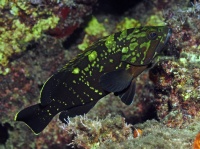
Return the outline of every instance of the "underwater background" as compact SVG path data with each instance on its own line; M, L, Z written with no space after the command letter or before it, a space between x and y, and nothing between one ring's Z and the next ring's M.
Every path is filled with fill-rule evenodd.
M142 1L124 0L21 0L1 0L0 3L0 149L67 149L74 148L83 149L110 148L125 149L129 148L140 149L144 148L149 149L196 149L200 148L200 44L200 2L195 0L194 1L184 0L144 0ZM14 121L15 115L24 108L34 104L38 103L42 87L48 78L72 59L97 40L116 32L131 28L141 27L139 26L167 26L173 29L173 33L169 42L163 50L162 58L150 68L141 74L137 79L136 93L132 104L128 106L121 102L121 100L112 93L101 99L86 115L70 118L68 125L61 123L57 115L39 135L35 135L24 123Z

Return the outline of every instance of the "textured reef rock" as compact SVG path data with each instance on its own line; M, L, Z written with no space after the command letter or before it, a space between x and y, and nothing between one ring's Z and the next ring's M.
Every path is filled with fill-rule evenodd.
M200 116L200 56L200 48L199 44L200 40L199 25L200 25L199 14L200 13L199 2L193 2L191 7L185 8L182 6L178 6L178 8L170 8L164 11L164 16L165 20L169 26L173 28L173 34L171 40L171 44L167 53L174 56L176 58L173 60L166 60L157 64L150 72L150 77L155 85L155 100L158 117L162 122L171 127L181 127L191 122Z
M19 111L19 108L27 106L36 102L39 98L40 90L45 80L61 66L71 59L77 52L69 52L63 47L65 39L77 28L78 28L83 21L85 17L92 13L93 6L96 2L96 0L69 0L57 1L53 0L49 1L43 0L17 1L4 1L0 1L0 83L0 124L3 128L8 123L11 127L5 127L9 133L8 138L5 132L2 137L3 143L0 142L0 149L5 144L7 148L39 148L40 145L47 148L57 143L54 140L54 136L58 136L59 132L59 126L54 133L49 133L49 137L47 138L42 135L38 138L31 133L27 137L26 133L27 129L22 129L22 125L14 124L13 121L15 113Z
M156 148L170 149L174 147L179 148L191 148L196 135L200 129L199 125L200 107L200 56L199 11L200 2L178 1L162 1L156 0L140 2L132 4L133 0L120 1L108 0L102 0L96 8L89 22L84 17L92 13L92 7L96 2L96 0L65 0L59 1L53 0L49 1L45 0L31 0L24 2L14 0L10 2L4 0L0 2L0 118L0 148L52 149L67 148L74 146L78 148ZM87 47L93 42L102 37L127 28L149 25L167 25L173 28L173 33L168 46L164 51L161 60L153 66L151 70L145 72L137 78L137 85L135 98L133 104L129 106L124 105L119 99L112 94L100 100L94 108L84 117L78 117L71 119L69 126L64 126L55 118L41 134L36 137L25 124L13 122L14 116L20 109L38 102L41 87L48 77L52 75L56 70L60 68L72 58ZM133 131L138 128L142 130L142 135L137 138L133 138ZM73 34L74 30L84 21L88 24L82 27L84 27ZM83 142L83 137L87 139ZM108 113L112 116L107 117Z
M102 149L111 148L116 148L120 149L127 148L132 148L136 149L147 148L153 149L158 148L167 149L180 148L187 149L192 148L193 144L193 139L190 138L195 138L195 137L197 133L200 129L199 120L198 123L193 123L189 125L187 129L173 129L165 126L157 121L153 120L149 120L144 123L133 126L136 128L140 128L143 132L142 136L135 138L130 139L121 143L115 142L106 142L105 144L101 144L100 148Z
M87 149L94 148L98 148L100 144L102 144L110 142L118 142L118 143L129 140L133 138L133 134L132 130L131 125L127 125L124 120L125 119L120 116L112 117L110 115L105 118L106 119L100 120L93 120L89 119L85 116L81 117L77 117L73 119L73 120L69 122L68 126L63 126L64 133L67 132L66 138L67 136L68 140L68 146L70 146L76 148L82 148Z
M105 119L95 120L90 119L85 116L81 117L77 117L69 121L69 126L61 125L63 131L60 135L65 134L67 139L67 145L68 147L85 149L98 148L104 149L111 148L123 149L126 148L134 148L138 149L145 148L160 148L165 149L180 148L187 149L191 148L191 143L194 147L198 145L199 137L197 136L194 143L193 137L194 139L200 129L200 125L199 120L195 122L188 125L186 129L170 128L162 124L155 120L147 120L146 122L132 126L133 125L127 125L124 120L121 116L112 116L108 115ZM142 131L142 134L134 138L134 133L140 133L136 131L138 130Z
M34 41L38 42L42 42L41 39L45 39L48 40L48 37L44 35L44 33L53 37L54 38L61 38L68 37L83 21L83 17L90 14L92 9L92 5L95 4L96 0L85 1L83 0L65 0L61 1L53 0L48 1L46 0L39 0L17 1L13 0L9 1L4 0L0 2L0 26L1 24L0 31L0 74L6 74L11 71L10 69L9 60L13 59L17 56L21 55L27 48L29 44ZM45 44L45 42L42 43Z

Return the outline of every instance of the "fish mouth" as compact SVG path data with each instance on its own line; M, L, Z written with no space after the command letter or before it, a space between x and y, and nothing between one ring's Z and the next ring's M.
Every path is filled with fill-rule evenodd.
M164 43L160 43L158 44L156 49L157 53L160 53L161 51L166 45L170 38L172 34L172 29L170 28L168 28L168 32L166 37Z
M172 29L170 28L168 28L168 33L164 43L165 46L171 36L172 34Z

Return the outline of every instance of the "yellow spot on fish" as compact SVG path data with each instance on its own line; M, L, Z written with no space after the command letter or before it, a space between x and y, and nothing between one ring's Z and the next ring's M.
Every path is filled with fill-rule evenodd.
M87 80L86 85L89 86L89 82Z
M103 66L100 66L100 68L99 72L102 72L103 70Z
M110 50L116 47L116 41L114 39L114 34L109 36L108 36L105 42L105 46Z
M127 53L129 49L127 48L129 47L123 47L122 49L122 53Z
M151 42L149 41L150 42L145 42L141 44L140 43L140 48L146 47L145 48L149 49Z
M92 76L92 71L89 71L90 76Z
M109 62L112 63L113 63L113 59L109 59Z
M119 41L123 40L122 39L127 37L127 30L124 30L124 32L123 30L118 38Z
M96 65L96 61L94 61L91 66L94 67Z
M134 63L136 61L136 57L134 57L131 59L131 63Z
M72 73L75 74L79 74L80 70L80 69L76 67L76 68L73 69Z
M90 62L94 61L97 57L97 53L98 52L94 51L88 55L88 59Z
M132 38L131 41L131 42L135 42L136 40L136 38Z
M89 68L87 67L83 70L85 71L89 71Z
M134 42L129 45L130 50L135 50L135 49L138 45L139 44Z

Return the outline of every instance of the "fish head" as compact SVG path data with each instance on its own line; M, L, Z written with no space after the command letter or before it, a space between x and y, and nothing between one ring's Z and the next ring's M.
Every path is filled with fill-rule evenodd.
M150 43L151 44L154 46L152 47L156 47L155 53L160 53L161 51L168 41L172 33L172 29L165 26L158 26L154 27L147 27L146 36L148 41L149 39ZM152 46L148 47L151 48L151 47ZM153 45L155 44L156 46Z
M166 44L170 37L172 33L172 29L165 26L149 26L147 27L135 28L128 31L127 30L127 35L126 40L130 41L128 42L129 46L125 52L124 53L122 49L122 61L124 61L133 65L138 65L136 66L144 65L148 65L154 59L156 55L160 54L163 48Z

